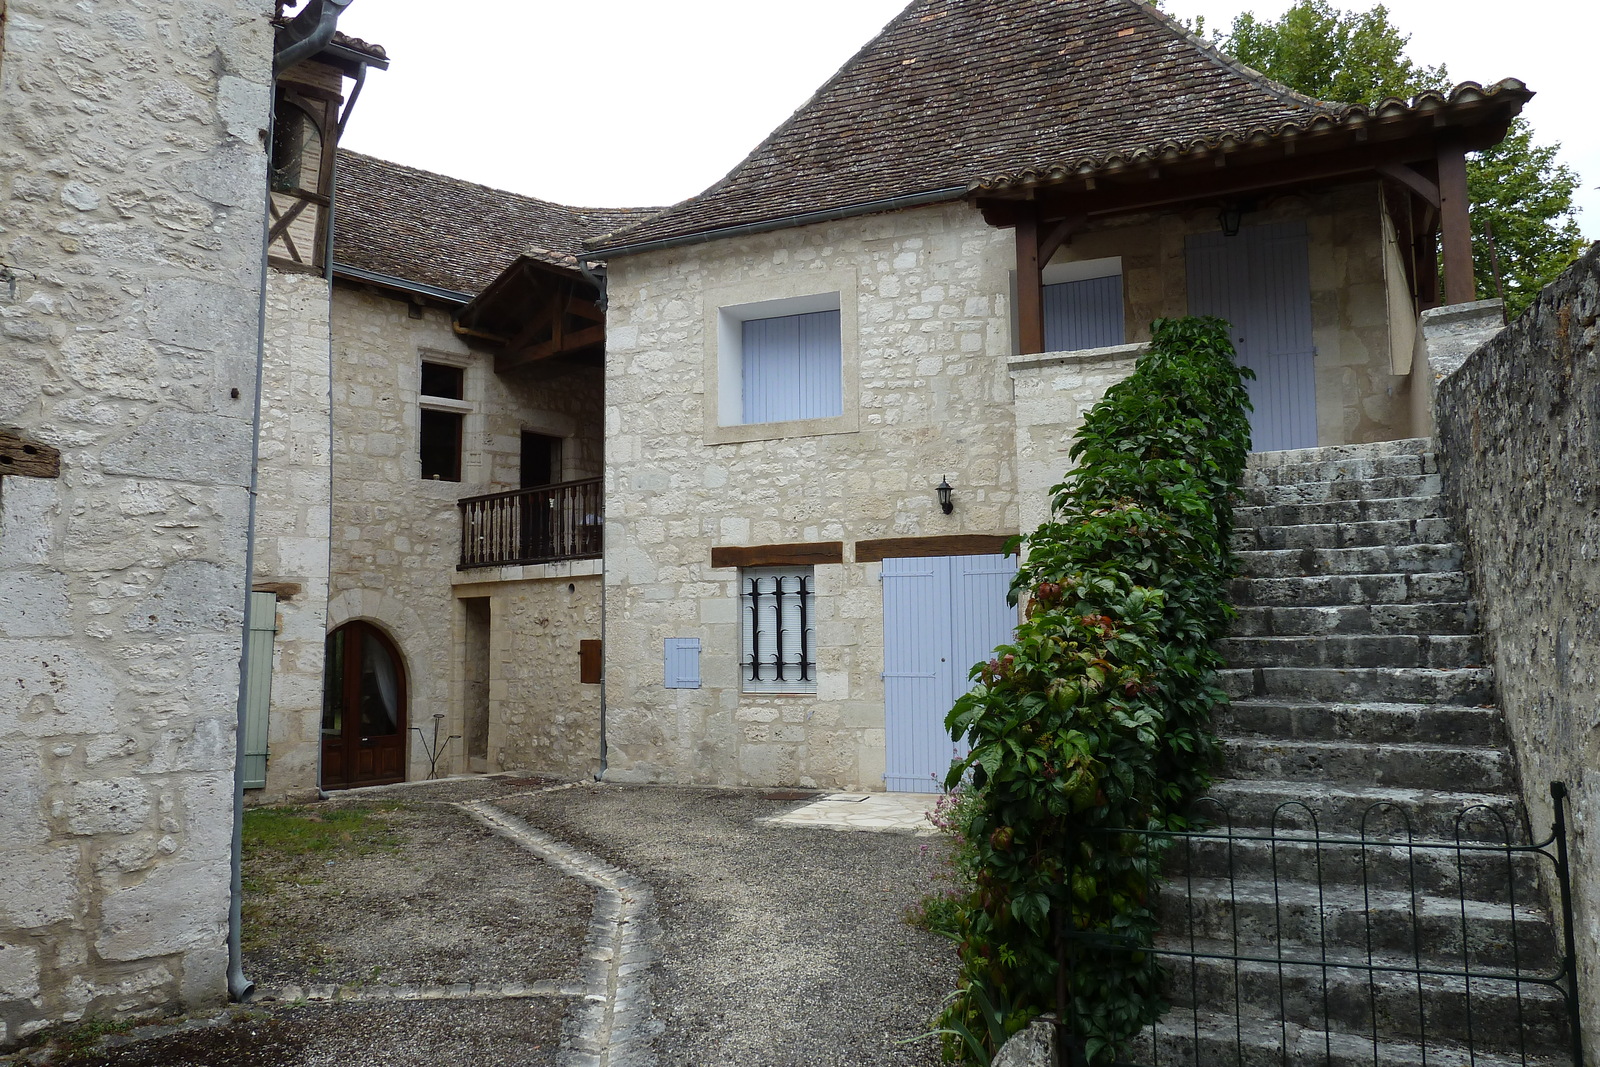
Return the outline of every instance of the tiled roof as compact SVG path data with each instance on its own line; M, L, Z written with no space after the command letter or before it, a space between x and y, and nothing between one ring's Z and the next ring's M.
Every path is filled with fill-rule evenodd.
M575 272L583 241L640 218L655 209L576 208L524 196L409 167L342 149L338 155L334 250L334 262L470 295L478 293L521 253Z
M1306 98L1229 59L1141 0L912 0L911 4L726 177L703 193L588 246L603 250L945 189L975 187L986 179L1132 158L1163 145L1216 141L1229 135L1341 120L1351 108Z
M388 57L386 51L382 45L365 41L365 40L345 34L335 29L332 39L332 43L369 56L375 59L387 61Z

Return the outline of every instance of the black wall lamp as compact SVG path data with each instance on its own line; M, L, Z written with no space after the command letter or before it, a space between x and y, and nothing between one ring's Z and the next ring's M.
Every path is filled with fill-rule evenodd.
M1217 217L1224 236L1231 237L1237 236L1240 231L1244 214L1253 209L1254 205L1244 201L1230 201L1224 203Z
M936 489L940 506L944 514L950 514L953 510L953 501L952 496L953 488L948 482L947 478L942 476L941 481Z

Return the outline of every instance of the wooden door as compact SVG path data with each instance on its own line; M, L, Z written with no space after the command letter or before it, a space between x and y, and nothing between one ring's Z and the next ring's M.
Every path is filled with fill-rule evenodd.
M892 558L883 560L886 787L891 791L940 792L952 761L966 754L966 743L952 740L943 723L956 699L970 687L968 672L975 663L989 659L994 648L1013 639L1017 615L1005 598L1018 561L1004 554L950 557Z
M1194 315L1214 315L1229 321L1239 363L1254 370L1257 377L1246 385L1254 409L1251 419L1253 451L1315 447L1317 443L1315 365L1310 296L1308 240L1303 222L1290 222L1242 228L1234 238L1218 233L1191 235L1187 242L1189 310Z
M380 629L365 621L355 621L335 629L327 638L322 733L322 787L330 789L404 781L407 732L407 689L403 663L396 647Z

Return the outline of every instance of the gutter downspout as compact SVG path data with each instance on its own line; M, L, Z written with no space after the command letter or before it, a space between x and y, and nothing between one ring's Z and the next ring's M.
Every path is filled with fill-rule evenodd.
M601 647L602 651L600 693L599 750L599 768L594 777L594 781L602 781L609 767L607 688L605 663L607 658L607 554L603 540L601 559ZM587 281L594 286L598 294L597 305L604 313L608 306L607 277L603 263L591 268L591 260L581 255L577 258L579 269ZM601 535L604 539L604 525Z
M278 50L275 42L266 133L267 157L263 196L254 401L251 429L251 455L246 528L244 611L235 718L235 754L227 944L229 958L227 980L229 997L237 1002L249 998L256 985L244 974L242 956L242 837L244 806L245 716L249 662L249 619L254 567L267 309L268 262L271 215L266 208L271 196L271 154L276 114L275 101L277 74L322 49L333 37L338 17L353 0L314 0L279 35L283 37L298 37L308 15L315 10L316 26L305 36ZM330 246L327 260L333 262Z

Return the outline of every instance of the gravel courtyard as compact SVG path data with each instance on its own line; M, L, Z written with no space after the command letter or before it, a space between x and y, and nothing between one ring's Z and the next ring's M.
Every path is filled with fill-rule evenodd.
M86 1067L418 1067L442 1063L516 1067L713 1067L924 1067L940 1063L935 1042L917 1040L955 979L954 946L902 921L939 866L937 838L766 823L804 801L785 792L590 784L553 788L539 780L497 777L348 793L288 814L290 828L309 822L312 833L352 825L348 843L307 854L257 849L247 868L246 972L259 986L252 1003L173 1027L168 1023L103 1037L81 1031L18 1059Z

